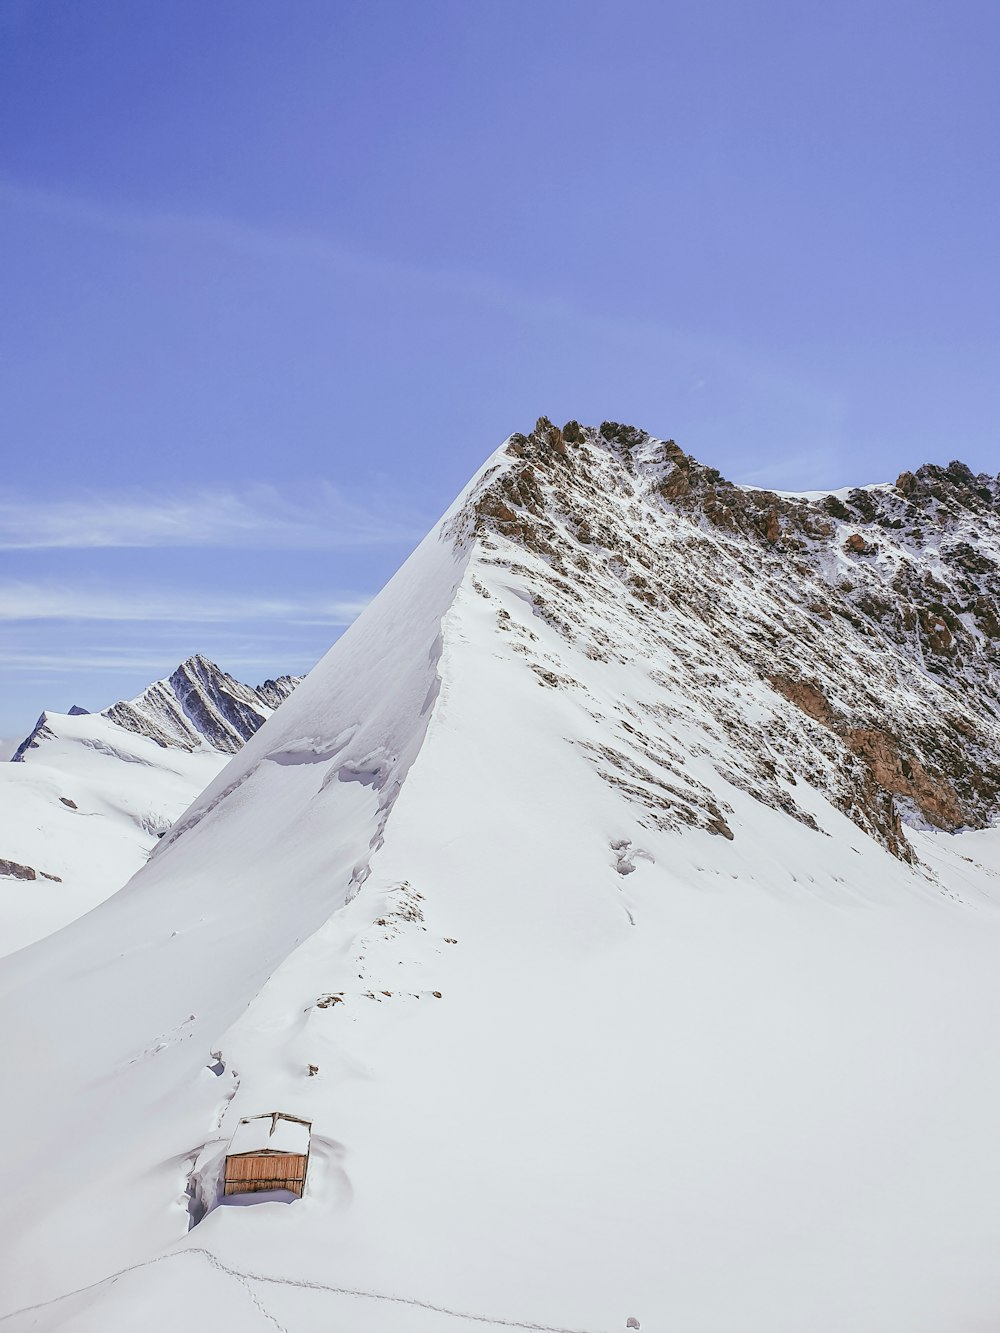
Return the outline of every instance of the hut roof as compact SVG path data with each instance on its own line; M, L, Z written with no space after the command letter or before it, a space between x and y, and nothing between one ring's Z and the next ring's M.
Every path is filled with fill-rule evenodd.
M229 1147L229 1155L235 1155L265 1151L305 1155L309 1152L311 1126L309 1122L277 1112L241 1119Z

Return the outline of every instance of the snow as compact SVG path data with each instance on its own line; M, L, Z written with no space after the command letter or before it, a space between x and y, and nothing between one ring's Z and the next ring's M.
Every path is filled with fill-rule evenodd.
M712 1333L972 1333L993 1326L1000 1310L1000 1141L995 1131L1000 1072L992 1055L1000 1009L1000 832L907 832L922 864L898 861L807 782L785 783L816 830L720 776L712 690L756 726L786 705L720 650L691 664L649 660L639 622L619 654L593 658L546 619L537 566L528 554L457 540L459 505L276 714L211 783L127 887L65 930L0 964L6 1132L20 1151L6 1166L0 1232L6 1264L0 1308L9 1329L174 1333L197 1317L217 1327L421 1333L496 1325L604 1333L636 1316L643 1329ZM302 1200L233 1203L218 1197L218 1164L242 1118L278 1107L312 1122L309 1186ZM658 820L601 756L625 723L678 756L672 782L712 793L734 838ZM620 633L611 596L584 608L591 630Z
M866 492L875 495L888 492L892 489L890 483L871 483L860 487L846 486L841 488L797 491L776 490L771 492L783 498L813 501L821 501L831 496L843 502L847 500L856 491ZM742 488L751 491L761 489L747 486Z
M305 1155L309 1152L309 1125L286 1118L279 1113L275 1115L264 1115L241 1120L233 1136L229 1149L230 1156L267 1150L282 1153Z
M27 882L0 876L0 953L12 952L48 935L88 911L116 891L142 867L157 838L225 764L228 757L207 748L192 753L158 746L152 740L127 732L99 714L81 716L47 713L44 722L51 733L23 763L0 763L0 856L58 878L61 882L41 878Z
M116 892L144 863L157 841L227 762L228 757L294 687L296 678L285 677L256 689L237 682L205 659L196 656L183 663L169 678L155 682L136 699L115 705L103 714L45 712L26 743L20 746L21 762L0 765L0 857L37 871L35 880L0 877L0 954L13 952L57 930Z

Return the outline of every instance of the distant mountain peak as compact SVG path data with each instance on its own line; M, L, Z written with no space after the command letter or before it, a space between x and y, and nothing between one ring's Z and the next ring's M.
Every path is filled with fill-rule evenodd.
M223 753L235 753L258 729L278 704L294 689L300 678L287 676L267 683L259 690L239 682L202 654L195 654L188 658L167 678L156 682L135 699L119 702L104 711L104 716L129 730L148 736L159 744L191 750L205 744Z
M163 747L192 751L206 745L222 753L235 753L294 689L302 678L286 675L254 687L241 683L202 654L193 654L178 666L170 676L155 682L134 699L116 702L100 715L133 733L148 737ZM48 713L43 712L30 734L11 758L22 763L29 751L38 749L41 742L53 736ZM67 716L88 717L88 710L73 705Z
M54 735L48 725L48 714L43 711L29 735L24 739L15 751L11 758L11 762L23 762L25 756L29 750L38 748L39 742Z

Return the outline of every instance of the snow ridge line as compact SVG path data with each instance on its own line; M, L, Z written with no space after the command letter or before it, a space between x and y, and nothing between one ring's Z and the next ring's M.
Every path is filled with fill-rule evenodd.
M504 1318L498 1318L456 1310L421 1299L397 1296L359 1289L329 1285L310 1279L285 1278L238 1269L226 1264L211 1251L203 1247L190 1246L165 1255L161 1255L123 1268L95 1282L53 1298L0 1315L0 1324L21 1315L42 1309L70 1298L96 1289L129 1273L175 1258L193 1254L203 1256L212 1267L245 1285L249 1282L288 1286L371 1300L417 1307L452 1317L493 1326L528 1330L532 1333L591 1333L591 1331ZM247 1286L248 1293L260 1311L278 1328L283 1328L263 1307Z

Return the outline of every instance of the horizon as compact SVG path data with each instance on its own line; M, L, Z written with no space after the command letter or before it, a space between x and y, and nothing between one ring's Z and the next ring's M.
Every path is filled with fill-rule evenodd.
M1000 94L993 68L1000 14L992 4L807 4L516 3L470 9L453 0L413 8L390 0L352 11L304 0L291 21L261 0L149 7L14 0L0 11L0 238L8 255L0 380L7 467L0 493L3 737L19 744L43 710L99 709L136 694L198 651L248 683L309 669L391 575L490 453L537 418L634 421L741 483L794 492L890 482L902 471L959 458L978 473L998 471L995 241L1000 199L995 180Z

